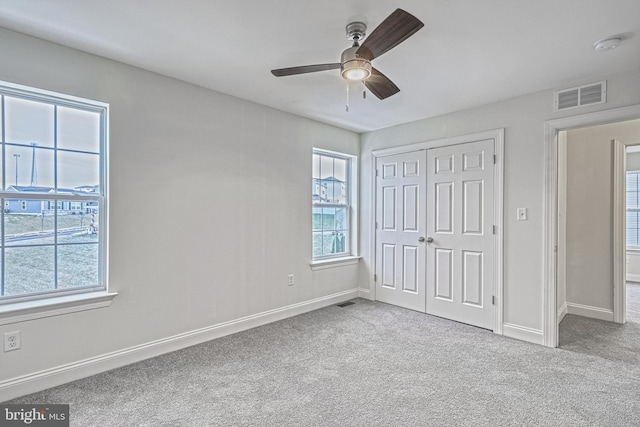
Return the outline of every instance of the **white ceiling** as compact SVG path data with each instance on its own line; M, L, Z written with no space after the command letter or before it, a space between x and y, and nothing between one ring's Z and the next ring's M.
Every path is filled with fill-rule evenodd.
M640 0L404 0L399 2L368 0L122 0L97 1L77 0L0 0L0 26L133 65L231 95L358 132L373 130L450 112L545 89L590 82L600 77L640 67ZM425 22L425 27L405 42L375 60L373 65L400 86L401 92L381 102L370 94L366 100L352 99L350 113L345 111L346 88L337 70L280 78L271 75L270 69L300 65L339 62L340 53L350 45L345 36L344 25L356 20L366 22L369 33L398 6ZM592 47L596 40L619 35L625 40L617 50L597 53Z

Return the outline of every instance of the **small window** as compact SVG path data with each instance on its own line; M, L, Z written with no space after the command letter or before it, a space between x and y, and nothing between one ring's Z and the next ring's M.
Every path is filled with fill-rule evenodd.
M626 173L626 241L627 247L640 248L640 171L632 171Z
M57 296L105 291L106 235L103 228L105 211L106 154L107 104L0 82L0 161L4 172L0 178L0 196L6 203L0 215L4 225L0 231L0 304L40 300ZM91 215L76 215L74 211L80 211L91 205ZM94 192L87 192L85 188L95 188Z
M355 157L347 155L315 149L313 153L312 182L312 252L314 260L353 255L352 221L354 201L353 200L352 177L355 172Z

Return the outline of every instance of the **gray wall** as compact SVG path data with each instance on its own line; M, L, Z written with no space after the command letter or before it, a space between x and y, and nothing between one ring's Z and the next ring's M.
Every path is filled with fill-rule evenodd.
M31 86L110 103L110 287L119 293L111 307L2 326L0 332L22 330L22 350L0 354L0 387L3 381L248 316L356 288L358 265L311 271L311 207L310 202L312 146L356 155L360 152L358 134L308 120L68 48L0 29L0 57L4 58L0 73L0 80ZM295 286L287 286L287 274L296 274ZM185 215L184 208L191 200L197 208Z

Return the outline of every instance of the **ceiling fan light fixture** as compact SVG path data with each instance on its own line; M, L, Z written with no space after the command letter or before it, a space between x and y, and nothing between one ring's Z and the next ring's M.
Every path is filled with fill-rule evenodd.
M371 65L370 61L363 59L359 59L355 58L342 63L341 68L341 73L343 77L347 80L354 81L358 81L363 80L367 78L371 75Z
M274 76L279 77L318 72L320 71L340 69L341 75L347 82L347 94L351 82L360 83L381 101L401 91L391 80L371 65L371 61L392 49L410 37L424 26L420 20L406 11L398 8L379 24L365 40L367 26L362 22L353 22L347 25L346 30L347 39L353 41L353 45L342 52L340 62L299 66L270 70ZM363 89L363 96L367 93Z

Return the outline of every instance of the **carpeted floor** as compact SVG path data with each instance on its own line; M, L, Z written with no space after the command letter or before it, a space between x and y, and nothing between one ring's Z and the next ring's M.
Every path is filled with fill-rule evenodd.
M627 291L626 295L627 309L626 313L627 321L636 323L640 324L640 283L634 282L628 282L626 287Z
M640 283L628 282L626 298L627 302L627 323L623 325L574 315L567 315L560 324L559 331L559 345L561 349L592 355L606 359L622 361L640 365Z
M12 403L70 403L72 426L629 426L640 425L640 363L629 358L610 358L560 349L552 349L499 336L484 330L385 304L357 299L355 304L342 308L333 306L236 334L18 399Z

